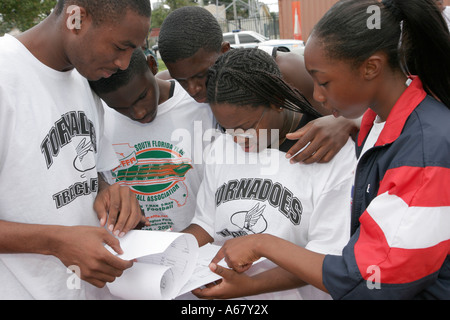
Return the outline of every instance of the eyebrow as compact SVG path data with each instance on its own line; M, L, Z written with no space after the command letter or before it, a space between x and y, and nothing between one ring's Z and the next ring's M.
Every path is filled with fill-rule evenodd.
M325 72L321 71L313 69L314 70L308 70L308 72L312 75L318 73L323 73Z
M125 41L120 43L122 44L122 45L130 47L133 49L136 49L137 47L136 45L129 41Z

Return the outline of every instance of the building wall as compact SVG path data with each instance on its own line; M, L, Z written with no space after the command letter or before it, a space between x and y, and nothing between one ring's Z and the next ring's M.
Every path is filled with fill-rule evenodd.
M314 26L320 19L338 0L278 0L279 10L280 38L291 39L295 38L294 33L293 3L298 2L300 3L301 30L302 38L303 40L307 40ZM450 0L444 0L445 6L450 6Z

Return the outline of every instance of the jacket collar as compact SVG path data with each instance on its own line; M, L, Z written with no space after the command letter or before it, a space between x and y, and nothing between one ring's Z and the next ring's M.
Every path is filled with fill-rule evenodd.
M378 146L388 144L394 142L399 137L408 118L415 109L425 98L427 94L424 90L421 80L418 77L414 77L413 80L409 86L403 93L392 109L386 121L386 123L375 145ZM362 145L370 130L377 115L372 109L368 109L365 113L362 120L357 142L359 147Z

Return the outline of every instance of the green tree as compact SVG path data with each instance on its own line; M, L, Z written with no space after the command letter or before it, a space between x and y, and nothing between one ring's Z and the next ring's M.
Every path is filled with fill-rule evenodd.
M151 27L154 28L159 28L168 14L178 8L187 6L198 5L197 0L165 0L164 2L163 0L163 5L156 9L152 10L152 14Z
M226 14L227 21L228 20L234 20L234 13L233 8L231 5L233 2L233 0L204 0L204 5L210 4L214 5L218 4L219 6L224 5L226 9L228 7ZM244 19L249 17L248 2L247 0L240 0L235 2L236 8L236 13L238 18L244 18Z
M56 4L58 0L1 0L0 5L0 36L14 28L24 31L32 27L37 24L50 14L51 10Z

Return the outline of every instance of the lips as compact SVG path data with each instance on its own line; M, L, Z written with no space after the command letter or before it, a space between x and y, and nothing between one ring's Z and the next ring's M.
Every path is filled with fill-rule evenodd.
M117 72L117 69L113 70L108 69L104 69L102 70L103 74L103 78L108 78L110 77Z
M200 97L201 96L197 96L193 97L194 99L195 100L199 103L205 103L207 100L206 96Z
M154 112L150 114L147 114L144 118L140 119L134 119L137 121L143 124L146 124L151 122L155 119L157 115L157 111Z

